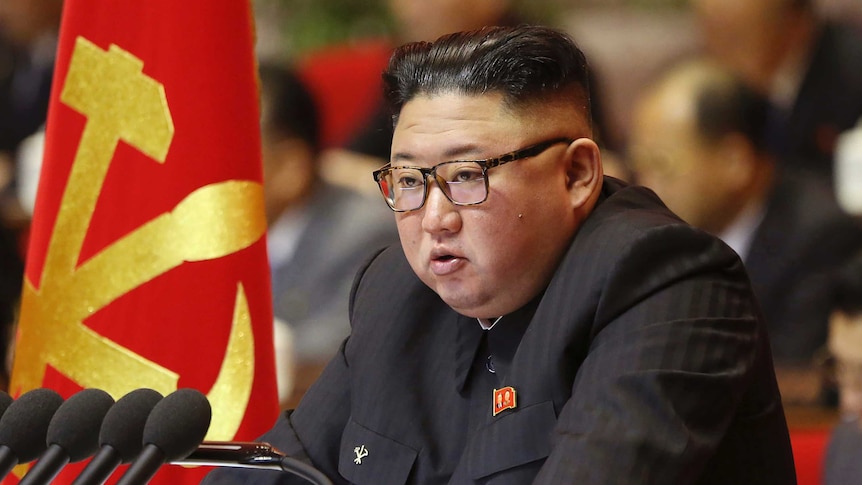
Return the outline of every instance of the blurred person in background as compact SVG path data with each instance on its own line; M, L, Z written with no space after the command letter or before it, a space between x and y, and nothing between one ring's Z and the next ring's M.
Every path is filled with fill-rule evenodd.
M532 23L535 19L527 18L519 12L513 0L472 0L467 2L459 0L387 0L388 9L393 18L396 30L393 42L431 41L447 33L476 29L485 26L515 26L525 23ZM353 185L360 181L356 187L376 194L377 190L373 184L365 183L365 174L388 161L392 137L392 115L387 108L381 95L377 95L376 104L356 131L344 142L343 146L325 153L324 162L334 167L332 171L338 183ZM592 110L597 141L604 150L606 173L623 178L629 177L613 152L617 144L606 128L600 85L595 74L591 70ZM369 50L369 55L378 56L379 51ZM369 59L369 63L379 63L378 59Z
M830 317L828 349L832 359L833 377L839 393L842 418L838 425L833 429L827 450L824 468L824 484L829 485L844 485L858 483L862 477L862 252L841 270L835 292L834 305Z
M838 207L828 188L811 176L803 176L777 164L767 149L764 137L768 109L766 100L717 63L693 60L675 66L645 91L636 109L632 131L632 162L638 182L653 189L674 212L691 224L720 237L742 257L765 317L783 396L788 401L817 401L819 393L812 356L826 341L834 272L862 247L862 227ZM799 380L798 375L810 376L807 384Z
M458 0L388 0L389 8L399 27L399 38L400 42L423 41L432 41L447 33L476 29L485 26L515 26L526 23L535 23L537 19L527 18L517 9L513 0L473 0L469 2ZM604 118L603 105L601 101L601 85L597 81L595 72L590 70L591 101L593 121L596 139L600 146L615 148L615 143L611 142ZM389 142L391 142L391 114L386 112L386 126L389 134L382 158L387 159L389 155Z
M9 223L24 226L30 215L20 210L14 191L17 151L23 140L42 129L46 119L57 46L57 40L63 4L62 0L0 0L0 37L6 42L9 62L4 70L0 65L0 192L0 215Z
M523 22L522 15L516 12L512 0L478 0L467 2L460 0L387 0L388 8L396 22L398 38L401 42L432 41L447 33L467 30L489 25L516 25Z
M769 98L771 105L767 137L772 148L782 163L811 171L831 182L835 144L840 133L854 126L862 114L862 28L826 21L818 17L813 0L694 0L694 6L708 51L742 78L748 85Z
M265 209L269 227L267 239L271 270L276 335L277 359L281 361L279 372L282 383L282 404L290 398L284 379L290 378L285 355L292 345L284 339L291 339L296 363L296 393L301 394L327 361L333 356L348 333L348 299L351 283L361 263L379 249L398 240L391 212L379 199L364 196L349 189L332 185L322 180L319 162L319 124L316 106L307 89L292 70L277 64L263 62L260 66L261 94L261 130L263 149Z
M20 297L24 268L23 257L24 253L22 235L26 233L29 215L21 210L15 193L17 156L21 142L42 128L46 119L63 1L59 0L0 0L0 356L5 364L0 368L0 384L4 390L8 384L13 348L14 322Z
M431 41L446 33L469 30L492 25L514 26L521 22L520 17L515 13L510 0L475 0L468 2L457 0L388 0L387 4L394 19L397 30L396 34L398 42ZM365 126L347 145L347 149L356 154L373 158L372 164L382 165L389 157L392 134L392 126L391 115L381 97L377 107Z
M432 41L447 33L476 29L485 26L516 26L527 23L536 23L539 19L527 18L517 9L514 0L473 0L466 2L458 0L388 0L389 9L396 21L400 42L425 41ZM603 147L617 148L617 144L612 138L606 127L601 94L601 85L597 80L596 73L591 69L590 74L591 101L593 122L597 142ZM381 158L387 159L391 134L388 135L386 149ZM391 131L391 114L386 112L386 127Z
M466 2L457 0L387 0L387 5L396 27L392 45L410 41L431 41L446 33L472 29L493 25L516 25L522 22L520 15L516 13L511 0L478 0ZM352 185L358 181L365 182L368 172L388 162L392 137L392 123L391 114L384 103L379 74L375 86L375 102L355 131L350 134L341 147L326 152L324 162L333 167L332 173L337 176L337 182ZM364 183L356 188L367 190L376 195L378 189L372 184ZM368 59L371 64L381 64L381 70L386 67L385 62L379 63L377 59ZM379 52L370 51L370 55L379 55ZM384 56L388 60L390 51Z

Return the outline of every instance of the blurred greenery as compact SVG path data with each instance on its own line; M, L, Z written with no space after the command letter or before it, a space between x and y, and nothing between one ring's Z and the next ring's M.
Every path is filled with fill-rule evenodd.
M284 50L293 55L299 54L331 44L347 42L353 39L390 36L395 28L387 10L387 0L255 0L255 10L266 12L264 21L273 23L280 32L285 44ZM553 24L563 11L579 8L677 8L685 6L689 0L512 0L516 10L532 21Z
M387 35L391 32L392 24L385 5L385 0L273 0L285 4L286 11L284 30L292 51L303 52L330 44L342 42L352 39Z

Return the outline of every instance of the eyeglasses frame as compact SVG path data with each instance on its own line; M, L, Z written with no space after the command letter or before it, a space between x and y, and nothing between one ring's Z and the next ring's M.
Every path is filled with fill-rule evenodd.
M422 202L419 206L413 209L396 209L390 204L389 199L381 184L384 174L393 169L390 162L373 172L372 175L389 207L393 212L409 212L421 209L426 204L429 187L427 180L429 176L435 181L443 194L453 205L460 206L478 205L486 201L489 194L489 183L487 175L487 170L511 162L537 156L553 146L561 143L570 144L575 140L564 137L558 137L544 141L492 158L481 160L457 160L445 161L428 168L409 166L393 167L418 170L423 175L424 190ZM454 201L443 187L447 182L439 178L436 172L438 167L453 163L476 163L481 167L485 186L485 196L481 201L465 203Z

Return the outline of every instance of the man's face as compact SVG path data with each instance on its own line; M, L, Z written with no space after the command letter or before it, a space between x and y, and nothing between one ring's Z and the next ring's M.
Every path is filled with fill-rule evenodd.
M647 99L639 105L633 118L632 133L632 164L639 183L654 190L670 209L688 223L714 233L720 232L723 228L729 191L723 182L726 178L723 173L726 162L710 151L708 145L700 140L696 131L693 113L694 108L687 95L678 90L669 89Z
M264 131L262 135L262 152L264 193L267 219L271 224L287 209L299 205L312 189L315 179L315 155L312 149L303 141L297 138L287 138L269 135Z
M418 210L396 214L397 225L405 254L414 272L450 306L466 316L489 318L509 313L521 307L545 288L586 210L585 196L599 188L586 188L575 179L566 160L593 157L600 177L598 150L590 140L582 139L570 145L556 144L537 156L505 164L488 171L489 193L486 202L471 206L456 206L447 199L435 182L428 180L428 195L424 206ZM502 97L496 94L474 96L444 94L431 97L419 96L404 105L394 132L392 151L392 166L431 167L444 161L487 159L557 137L577 138L579 127L575 110L556 107L538 108L542 123L535 115L516 114L503 108Z
M784 22L787 0L694 0L693 5L708 50L724 63L734 70L752 85L761 89L768 89L770 81L769 77L780 57L778 50L783 36L786 36L786 26Z

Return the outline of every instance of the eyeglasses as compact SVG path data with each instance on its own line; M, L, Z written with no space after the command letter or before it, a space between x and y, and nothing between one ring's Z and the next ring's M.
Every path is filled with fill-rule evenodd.
M553 146L561 143L570 144L573 140L566 138L555 138L490 159L469 161L449 161L440 163L430 168L410 167L405 166L393 167L388 164L372 174L390 208L396 212L406 212L420 209L427 199L428 187L426 181L429 176L436 181L446 198L455 205L463 206L480 204L486 200L488 195L488 185L487 170L514 161L537 156Z

